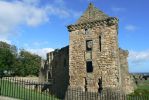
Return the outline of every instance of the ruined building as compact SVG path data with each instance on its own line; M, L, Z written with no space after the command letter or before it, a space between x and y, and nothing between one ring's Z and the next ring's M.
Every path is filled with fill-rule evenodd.
M79 19L76 23L68 26L68 30L70 33L70 37L69 46L67 46L59 50L56 50L47 54L47 58L46 65L41 68L42 70L40 75L40 79L42 79L42 81L47 81L52 79L53 81L51 88L52 91L59 91L59 89L66 91L68 88L71 89L80 89L84 91L101 92L103 88L108 88L120 90L126 93L129 93L133 91L132 81L128 72L128 64L127 59L128 55L128 51L123 49L119 48L118 41L118 18L112 17L110 17L95 7L94 8L93 4L89 4L89 6L82 16Z

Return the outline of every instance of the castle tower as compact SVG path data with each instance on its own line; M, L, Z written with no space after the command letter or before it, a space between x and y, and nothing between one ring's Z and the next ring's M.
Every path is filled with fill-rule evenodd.
M89 4L89 6L85 12L81 17L75 24L67 26L70 33L69 57L69 73L70 81L69 79L70 88L81 89L85 91L89 91L96 92L100 91L103 88L117 88L121 87L121 82L120 65L119 56L118 35L118 19L114 17L110 17L99 10L92 5L94 4Z

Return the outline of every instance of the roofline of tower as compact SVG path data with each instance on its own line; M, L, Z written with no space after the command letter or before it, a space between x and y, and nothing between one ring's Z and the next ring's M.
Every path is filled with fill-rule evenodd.
M98 20L90 22L83 23L77 24L68 25L67 27L69 32L81 29L90 28L97 26L103 26L101 25L106 26L111 26L117 24L118 24L119 19L115 17L110 17L102 20Z
M111 17L106 14L101 10L97 8L92 4L94 3L89 3L88 8L86 10L82 15L83 16L79 16L81 17L77 20L76 24L79 24L93 21L98 20L103 20L109 17Z

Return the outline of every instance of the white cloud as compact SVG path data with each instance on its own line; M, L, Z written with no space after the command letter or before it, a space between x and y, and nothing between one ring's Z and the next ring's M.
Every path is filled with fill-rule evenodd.
M41 5L39 4L43 1L41 0L11 0L13 1L5 0L1 0L0 3L0 35L6 38L10 36L11 34L15 35L17 34L13 34L19 31L18 28L20 25L24 25L31 26L31 27L38 26L44 23L49 22L51 16L56 16L62 18L75 17L81 13L79 12L77 12L67 8L67 6L65 6L65 2L62 0L55 0L55 3L57 3L57 5L48 3L50 4ZM59 5L61 6L58 6Z
M9 39L3 38L0 37L0 41L7 42L5 43L11 44L11 41L7 40Z
M37 49L33 49L27 48L29 49L25 49L30 52L38 55L45 59L46 59L46 54L52 51L54 51L54 49L50 48L45 48Z
M131 62L132 63L139 64L140 63L147 62L145 61L149 62L149 50L144 51L138 52L134 51L130 51L129 55L129 59Z
M0 34L3 36L8 37L10 34L15 33L16 30L19 25L24 24L30 26L36 26L48 21L48 17L45 10L43 9L45 8L39 8L35 6L30 5L30 3L23 2L19 1L8 2L4 1L0 1ZM23 1L28 1L26 0L25 0Z
M125 25L125 29L128 31L134 31L138 28L134 25L127 25L126 27Z

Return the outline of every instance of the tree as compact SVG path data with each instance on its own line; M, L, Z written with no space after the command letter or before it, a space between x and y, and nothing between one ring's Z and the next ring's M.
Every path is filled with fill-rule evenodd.
M14 66L15 57L11 52L9 49L1 48L0 49L0 69L1 75L4 71L9 72L14 72L14 67L13 64Z
M35 75L38 76L40 65L41 59L42 58L37 55L33 54L30 53L30 52L23 50L21 50L19 54L21 63L21 67L20 65L21 68L19 68L20 72L23 76L31 75Z
M1 42L0 40L0 74L3 74L4 70L5 72L9 72L12 76L12 74L14 75L21 76L34 75L38 76L40 65L41 57L37 55L33 54L31 54L31 53L27 51L22 49L23 50L20 50L19 54L18 54L16 46L14 45L7 44L6 42Z
M5 42L0 41L0 69L1 75L4 71L8 73L9 72L10 73L14 73L15 65L14 64L17 54L17 49L15 45L11 45Z
M0 42L0 48L6 49L10 50L10 51L13 55L17 56L17 49L15 45L11 45L5 42L1 41Z

